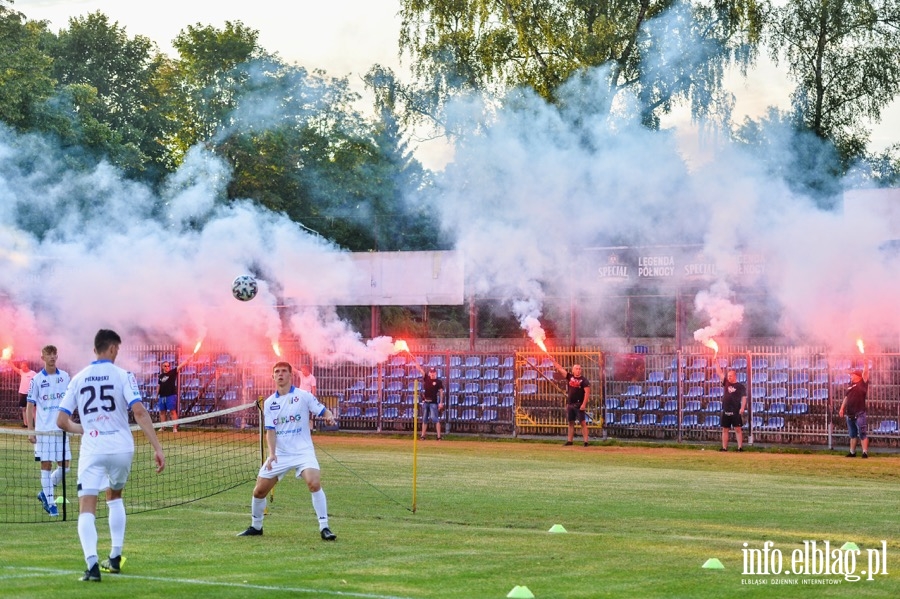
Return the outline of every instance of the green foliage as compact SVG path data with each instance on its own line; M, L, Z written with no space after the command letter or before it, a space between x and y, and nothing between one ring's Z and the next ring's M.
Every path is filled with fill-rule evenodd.
M40 38L45 32L46 24L42 22L27 21L25 15L0 3L0 121L19 130L26 130L34 126L35 112L36 107L53 93L53 82L50 69L52 60L40 50Z
M721 88L723 68L732 61L745 66L753 58L764 19L764 8L754 0L693 2L667 16L676 5L675 0L628 0L621 2L574 0L509 0L501 3L490 0L403 0L400 48L411 57L420 88L408 94L413 111L439 117L444 102L455 93L479 90L498 95L513 87L529 87L552 103L558 101L558 89L575 74L592 67L606 66L607 98L594 98L611 110L616 94L628 90L641 99L645 123L656 127L660 114L668 111L676 100L689 99L696 116L708 116L718 104L728 105Z
M900 52L900 2L896 0L800 0L787 3L774 10L769 30L768 40L776 59L785 63L796 87L792 96L794 107L805 127L821 138L831 140L839 152L845 169L856 159L864 154L869 132L865 125L868 120L878 121L882 110L900 93L900 68L897 63Z

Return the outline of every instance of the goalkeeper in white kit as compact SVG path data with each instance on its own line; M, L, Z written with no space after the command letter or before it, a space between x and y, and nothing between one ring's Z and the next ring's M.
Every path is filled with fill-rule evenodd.
M263 534L263 522L268 494L289 471L294 470L297 478L302 477L307 484L318 520L321 539L333 542L337 537L329 528L326 498L321 486L320 471L310 433L310 413L322 417L330 426L335 424L334 414L310 393L293 386L292 366L286 362L277 362L273 368L273 378L276 384L276 391L264 401L263 413L268 457L260 469L251 502L251 525L237 536L259 536Z

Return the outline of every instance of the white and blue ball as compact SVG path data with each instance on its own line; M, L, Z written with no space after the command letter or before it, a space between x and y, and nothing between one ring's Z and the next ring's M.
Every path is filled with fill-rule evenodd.
M255 278L250 275L240 275L234 279L232 287L233 296L240 301L247 301L251 300L257 295L258 289L258 284Z

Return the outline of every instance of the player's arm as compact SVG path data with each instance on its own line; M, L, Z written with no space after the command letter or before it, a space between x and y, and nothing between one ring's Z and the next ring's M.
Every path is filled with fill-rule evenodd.
M580 410L586 411L589 404L590 390L590 386L586 386L583 388L584 392L584 398Z
M27 428L34 432L35 429L35 420L34 420L36 409L36 405L29 399L26 405L26 414L25 418L27 426ZM29 441L35 443L37 438L33 435L29 435Z
M266 460L265 465L268 470L272 470L272 466L277 460L277 456L276 452L277 448L277 436L275 428L266 428L266 441L268 453L268 456Z
M861 378L864 382L868 383L869 375L869 360L865 360Z
M336 425L336 421L334 415L326 406L325 409L319 413L319 417L323 418L328 425L331 426Z
M162 472L165 467L165 458L162 447L154 430L152 419L145 407L141 401L135 401L131 407L135 420L154 449L154 457L157 467L156 469L157 473Z
M552 358L550 358L554 365L554 367L560 374L565 375L568 373L567 369L565 368L551 357Z
M843 400L839 409L839 416L842 417L844 416L847 402L847 396L845 396Z
M74 434L82 435L84 432L83 425L72 420L71 416L67 411L59 410L57 418L57 424L59 428L67 432Z
M741 399L741 405L739 414L743 414L746 410L747 402L747 396L743 395Z
M423 376L425 375L425 371L423 367L418 363L418 360L413 360L413 362L414 366L418 369L421 375Z

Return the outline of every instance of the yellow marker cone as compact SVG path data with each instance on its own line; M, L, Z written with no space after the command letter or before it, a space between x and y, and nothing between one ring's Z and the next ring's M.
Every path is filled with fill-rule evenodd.
M517 585L507 594L507 598L514 599L534 599L534 594L529 590L527 586L521 586Z
M859 551L859 548L855 543L847 541L840 549L843 551Z
M55 498L55 503L57 504L61 504L64 502L64 498L61 496ZM66 504L70 503L66 498L65 502Z
M559 524L555 524L550 528L548 532L555 533L566 533L567 531L563 526Z
M711 569L724 569L724 566L720 560L716 558L710 558L703 564L702 568Z

